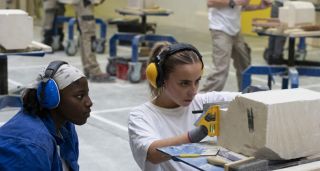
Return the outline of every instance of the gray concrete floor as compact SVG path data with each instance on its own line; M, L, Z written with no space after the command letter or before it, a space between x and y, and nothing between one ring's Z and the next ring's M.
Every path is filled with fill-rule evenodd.
M136 84L132 84L124 80L118 80L114 83L107 84L105 83L89 83L90 95L94 104L92 108L92 112L87 124L77 127L80 143L80 169L85 171L116 170L140 170L132 157L128 141L127 124L128 113L131 108L140 104L148 100L149 96L148 86L146 80ZM79 53L73 57L66 56L64 52L56 52L53 54L47 54L44 58L32 57L8 56L8 65L9 91L20 86L29 84L35 77L39 70L44 67L52 60L64 60L81 69L82 67ZM163 26L159 26L157 32L160 34L171 34L179 41L191 43L198 47L204 57L205 67L204 78L211 70L211 44L209 31L204 33L196 32L182 28L175 28ZM262 58L262 53L267 44L267 37L258 37L248 36L244 37L252 49L252 61L253 65L266 65ZM313 90L320 91L319 78L311 77L300 77L300 87L308 88ZM0 111L0 126L18 111L16 108L5 108ZM235 73L233 68L231 68L227 84L224 90L231 91L237 91ZM308 47L308 58L319 58L320 49ZM97 56L99 62L102 70L106 67L108 52ZM266 85L267 76L253 76L253 84ZM119 55L129 55L130 49L126 47L119 47ZM34 32L36 40L40 41L40 28L36 27ZM275 78L274 89L279 89L281 83L279 78ZM108 38L117 30L113 26L110 26L108 32Z

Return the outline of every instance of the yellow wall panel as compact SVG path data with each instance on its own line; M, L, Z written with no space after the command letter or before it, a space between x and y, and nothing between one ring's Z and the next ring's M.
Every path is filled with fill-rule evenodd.
M106 0L102 4L95 6L94 11L95 17L100 18L105 20L107 19L119 17L119 13L118 15L115 11L115 9L119 8L126 7L127 3L127 1L125 0L118 0L114 1ZM75 14L74 10L72 5L66 5L66 10L65 15L68 16L74 16Z
M269 8L262 10L250 11L246 11L242 12L241 17L241 19L242 33L248 35L256 35L256 34L252 32L252 19L255 18L270 18L270 16L271 8ZM260 0L252 0L251 3L252 4L259 4L260 2Z

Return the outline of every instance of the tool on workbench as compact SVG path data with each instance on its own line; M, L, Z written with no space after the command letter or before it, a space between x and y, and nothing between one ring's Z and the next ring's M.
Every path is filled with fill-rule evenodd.
M177 155L174 157L188 158L205 157L208 156L215 156L218 154L194 154L184 153L182 154Z
M230 153L232 152L228 151L222 150L219 149L217 153L217 155L218 155L229 160L233 162L236 161L241 160L241 158L236 156Z
M237 162L238 161L243 160L243 158L241 158L230 153L232 152L224 150L223 149L219 149L216 156L212 156L207 158L208 163L216 165L223 166L229 163Z
M256 159L253 157L244 157L237 156L230 151L222 150L219 149L219 150L216 156L211 156L207 158L208 163L224 167L226 171L246 171L246 169L251 170L251 169L255 170L259 170L264 171L266 167L268 164L267 160Z
M205 157L206 156L217 156L220 150L219 148L213 148L215 149L210 149L209 151L209 149L204 151L200 150L202 151L193 152L179 153L181 154L174 155L174 157L187 158Z

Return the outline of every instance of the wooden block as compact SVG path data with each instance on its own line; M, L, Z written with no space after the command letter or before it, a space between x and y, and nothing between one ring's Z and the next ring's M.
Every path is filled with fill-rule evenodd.
M251 165L247 167L245 166L249 164L246 163L249 163L255 159L254 157L250 157L248 158L234 162L231 162L224 165L224 169L225 171L229 171L237 167L240 167L242 164L242 167L246 170L255 170L251 168L248 167L254 167L256 166L251 166L255 164L253 164Z
M223 166L229 162L229 161L219 156L211 156L207 158L208 163L215 165L222 166Z
M61 3L68 4L79 4L81 0L57 0ZM100 4L102 0L91 0L89 1L93 4Z
M308 38L307 40L307 44L312 46L315 47L320 47L320 39L318 38ZM318 12L316 12L316 24L319 25L320 25L320 13Z
M61 3L66 4L79 4L80 2L80 0L57 0Z
M30 45L33 39L33 21L32 17L28 16L28 14L22 10L17 10L12 9L8 10L0 10L0 24L1 28L0 33L0 45L7 50L22 49L26 49L28 45Z
M275 90L243 94L236 97L230 104L228 110L221 111L220 122L220 136L218 136L218 145L222 146L232 151L248 156L254 156L257 158L264 158L272 160L286 159L286 160L309 156L320 153L320 148L319 144L320 140L320 93L302 88L297 89Z

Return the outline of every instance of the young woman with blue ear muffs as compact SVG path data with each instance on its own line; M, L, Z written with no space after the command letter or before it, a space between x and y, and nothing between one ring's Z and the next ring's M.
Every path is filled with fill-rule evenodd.
M230 101L239 93L225 92L210 92L202 94L198 94L199 83L202 76L204 66L201 55L195 47L189 44L183 43L171 44L161 43L155 45L151 54L150 60L146 70L146 74L151 89L152 99L149 101L131 110L128 123L129 137L130 146L135 160L142 170L150 170L154 171L167 170L191 170L191 166L170 160L170 157L156 150L157 148L182 144L198 142L207 136L208 132L205 127L195 127L194 124L200 115L191 113L195 110L202 110L204 104L221 102L226 101Z
M52 61L45 70L45 71L39 74L34 84L25 90L22 96L23 102L23 106L19 112L0 128L0 170L8 171L9 170L42 171L46 170L51 171L79 171L78 159L79 155L78 139L74 124L79 125L85 124L90 114L92 102L88 94L89 91L87 79L80 70L63 61Z

